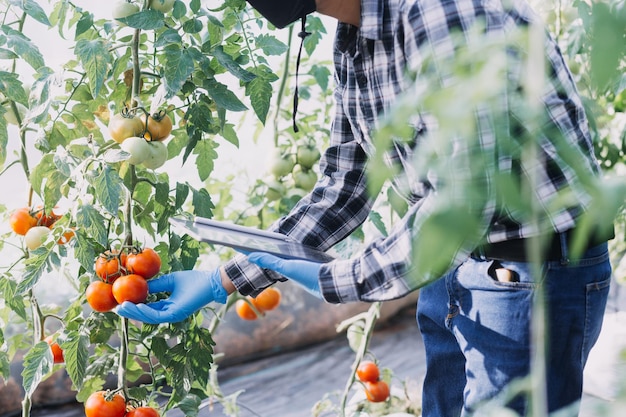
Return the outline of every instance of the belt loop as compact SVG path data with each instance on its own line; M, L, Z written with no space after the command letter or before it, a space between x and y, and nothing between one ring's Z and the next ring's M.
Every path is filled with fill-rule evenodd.
M568 234L569 233L565 232L563 233L559 233L560 249L561 256L560 259L560 264L564 266L569 264L570 261L568 257L569 256L568 243Z

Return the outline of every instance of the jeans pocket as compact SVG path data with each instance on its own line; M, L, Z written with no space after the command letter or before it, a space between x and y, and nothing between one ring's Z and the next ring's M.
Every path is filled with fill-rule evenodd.
M601 330L604 313L606 307L611 279L610 277L601 281L594 282L586 284L585 329L583 339L583 362L585 362L591 349L596 342L599 336Z

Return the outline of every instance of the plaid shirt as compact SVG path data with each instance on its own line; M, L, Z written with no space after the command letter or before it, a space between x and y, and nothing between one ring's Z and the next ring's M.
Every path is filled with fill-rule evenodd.
M467 30L479 19L487 22L485 31L502 37L519 26L538 19L524 0L480 2L472 0L361 0L361 28L340 23L337 29L334 52L336 109L329 146L320 162L321 178L312 192L302 199L292 211L275 225L274 230L316 248L327 250L346 237L366 220L373 203L367 192L365 171L368 158L373 152L372 132L380 116L390 109L409 85L406 78L407 68L417 68L420 64L422 47L426 45L435 52L448 53L452 44L451 31ZM382 301L401 297L419 287L421 282L410 272L414 238L419 241L420 229L437 205L437 180L424 181L414 174L414 148L406 144L395 143L387 158L403 168L401 179L408 188L409 210L388 235L367 243L363 250L348 260L339 259L321 266L319 281L325 299L332 303L355 301ZM600 171L595 159L585 114L574 83L555 42L548 38L545 49L549 75L542 99L552 125L562 133L561 137L582 155L583 166L575 168L595 175ZM537 201L547 204L559 190L573 186L579 202L571 208L547 213L545 221L558 233L570 229L592 198L576 186L578 176L574 169L559 159L550 138L540 142L541 156L536 163L522 167L541 181L534 191ZM497 208L492 178L482 178L490 200L480 208L484 240L491 242L534 236L542 233L515 214ZM240 256L227 263L226 271L241 294L254 294L280 278L270 271L263 271ZM451 266L460 265L468 256L473 247L460 247L451 261ZM514 168L506 158L500 158L497 170L511 172ZM482 140L483 151L494 153L495 145L488 140ZM435 129L424 120L423 130Z

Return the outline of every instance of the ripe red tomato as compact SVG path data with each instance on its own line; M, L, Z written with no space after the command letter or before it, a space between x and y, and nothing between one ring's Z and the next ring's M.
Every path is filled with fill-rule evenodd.
M9 220L12 230L17 234L21 235L25 235L28 230L33 227L37 225L37 219L31 215L30 209L28 207L24 207L16 210L12 212Z
M238 299L235 305L237 315L244 320L255 320L258 318L257 314L246 300Z
M105 391L98 391L93 393L92 393L84 404L86 417L124 417L126 413L126 402L123 396L119 394L115 394L110 397L108 395Z
M62 363L64 362L64 358L63 351L59 345L59 344L53 341L53 337L54 336L50 335L44 339L50 346L53 356L53 361L55 364Z
M113 295L112 288L112 284L101 281L95 281L90 283L86 290L86 298L88 303L92 308L94 310L100 312L106 312L110 311L117 306L118 303Z
M147 128L146 125L146 117L141 117L142 124L145 130L144 138L150 141L163 141L169 136L172 130L172 119L164 112L158 112L147 117Z
M382 380L377 381L373 382L368 381L364 383L365 385L365 391L367 399L371 402L381 402L385 401L389 397L390 391L388 384Z
M106 282L112 283L122 275L126 274L126 268L127 256L125 252L113 251L106 251L98 256L95 263L95 269L96 275Z
M35 209L34 216L37 220L37 225L42 226L51 227L55 222L62 217L53 212L45 213L43 208L44 207L40 206Z
M380 372L377 364L371 361L362 361L359 365L356 371L357 376L360 381L365 382L373 382L378 381L380 376Z
M252 300L253 304L261 311L267 311L272 310L278 306L280 302L281 298L281 293L279 289L273 287L269 287L265 289L254 298Z
M118 143L121 143L128 138L141 135L143 131L143 123L139 116L127 114L119 113L111 116L108 126L109 133L114 141Z
M153 277L160 271L161 265L161 260L158 254L152 248L144 248L143 250L129 254L126 260L126 267L130 273L136 274L140 275L146 279L149 279Z
M136 274L129 274L116 279L112 286L112 292L115 299L119 305L125 301L129 301L137 304L145 301L148 294L148 284L144 277Z
M129 410L125 417L159 417L160 415L158 411L151 407L149 407L143 406L145 407L140 407L133 409Z

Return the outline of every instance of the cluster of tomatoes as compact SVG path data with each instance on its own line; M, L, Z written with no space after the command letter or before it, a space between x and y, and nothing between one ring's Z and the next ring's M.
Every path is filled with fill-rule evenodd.
M259 317L259 313L263 314L267 311L275 309L280 303L281 297L281 293L279 289L273 287L269 287L265 289L254 298L249 296L244 299L238 299L235 305L236 312L239 317L245 320L255 320Z
M168 157L167 146L162 142L170 136L173 127L171 119L166 112L162 111L143 117L138 115L135 112L126 110L112 116L108 125L108 131L114 141L120 144L120 148L130 155L127 161L132 165L142 165L149 169L156 169L162 166L166 161Z
M161 260L158 254L151 248L138 249L133 247L128 254L124 251L107 251L99 255L95 262L95 272L99 279L90 283L86 291L86 298L88 303L96 312L108 312L125 301L136 303L144 302L148 295L148 287L147 280L157 275L161 267Z
M382 402L388 400L390 393L390 389L388 384L380 378L380 371L377 364L372 361L362 361L357 368L356 374L358 379L363 383L368 401L373 402Z
M86 417L159 417L160 415L157 410L149 406L129 407L125 398L119 393L110 393L106 391L96 391L90 395L84 405Z
M268 200L273 201L279 199L287 194L287 188L284 183L285 177L291 175L294 184L296 188L304 191L310 191L314 187L317 180L317 175L313 169L315 165L319 160L321 156L320 152L314 143L299 145L296 149L295 154L287 152L277 153L272 156L270 171L275 178L267 181L268 190L266 196Z
M42 244L55 226L55 223L62 217L54 212L49 213L45 213L43 208L38 208L33 210L28 207L24 207L15 210L11 213L9 221L12 229L16 234L24 236L24 241L29 250L34 250ZM64 244L70 241L74 235L74 231L70 229L64 231L62 236L58 240L58 244Z

